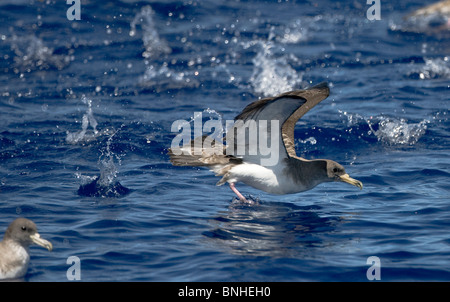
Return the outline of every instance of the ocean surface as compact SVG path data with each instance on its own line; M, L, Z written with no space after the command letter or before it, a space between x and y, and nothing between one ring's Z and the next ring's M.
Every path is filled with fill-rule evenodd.
M403 17L433 1L381 1L381 20L367 20L367 1L234 1L197 0L181 1L81 1L80 20L68 20L66 0L1 0L0 7L0 237L15 218L24 217L34 220L42 237L54 243L53 252L32 245L30 266L23 280L69 282L76 269L68 257L79 257L80 281L367 281L377 274L381 281L450 281L450 126L449 119L450 65L450 30L438 30L441 25L418 18L409 21ZM192 121L200 112L204 119L232 120L248 103L289 90L309 87L324 81L330 83L331 95L301 119L295 129L297 155L310 159L329 158L343 164L349 174L364 183L363 191L344 183L326 183L306 192L289 195L271 195L241 184L236 185L244 195L259 202L250 207L233 201L236 195L226 186L214 186L219 179L208 169L172 166L166 153L177 133L171 126L176 120Z

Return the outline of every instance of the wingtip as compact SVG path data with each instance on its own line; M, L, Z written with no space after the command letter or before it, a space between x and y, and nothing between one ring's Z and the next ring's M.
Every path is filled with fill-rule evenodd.
M307 89L308 90L315 90L319 91L325 95L325 96L329 96L330 92L330 90L329 86L327 82L322 82L318 84Z
M329 91L329 86L327 82L322 82L318 84L309 88L310 89L328 89Z

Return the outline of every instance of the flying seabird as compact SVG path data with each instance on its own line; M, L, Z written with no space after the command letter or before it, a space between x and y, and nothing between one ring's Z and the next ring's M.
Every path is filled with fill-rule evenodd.
M200 152L195 152L195 140L177 150L173 148L169 149L170 160L174 166L204 166L223 178L216 185L223 185L226 181L241 201L251 203L235 188L235 183L240 182L269 193L276 194L287 194L296 193L312 189L320 183L336 181L348 183L362 189L362 183L347 174L343 166L336 162L328 159L307 160L296 155L294 139L294 128L297 121L305 114L320 102L329 96L329 88L327 83L322 83L308 89L286 92L274 97L266 98L250 103L234 120L233 129L228 130L226 139L229 146L212 144L206 147L204 143ZM261 137L265 137L274 145L279 144L272 155L276 160L275 164L268 159L267 152L263 153L261 148L256 148L256 152L253 144L261 144ZM250 136L250 130L245 128L257 127L259 140L249 138L240 142L235 133L244 130ZM203 136L200 140L205 143L207 137ZM268 127L267 121L276 122ZM222 154L216 151L222 149ZM272 129L273 124L278 128ZM241 146L241 153L237 152ZM230 141L229 134L233 135Z
M11 223L7 229L4 235L3 241L0 242L0 280L5 279L14 279L23 277L27 271L30 258L29 253L29 246L34 243L51 251L53 247L49 241L42 239L37 231L35 223L30 220L23 218L18 218Z

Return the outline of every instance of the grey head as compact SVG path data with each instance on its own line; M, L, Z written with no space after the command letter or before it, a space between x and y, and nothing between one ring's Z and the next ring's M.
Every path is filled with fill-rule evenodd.
M21 245L26 248L34 243L51 251L53 247L49 241L42 239L37 231L37 228L34 222L28 219L24 218L18 218L11 223L5 233L3 240L7 241L11 240Z
M355 186L362 190L363 186L363 185L361 181L351 178L346 172L343 166L336 162L331 160L324 160L326 163L326 172L328 179L328 181L332 181L345 182Z

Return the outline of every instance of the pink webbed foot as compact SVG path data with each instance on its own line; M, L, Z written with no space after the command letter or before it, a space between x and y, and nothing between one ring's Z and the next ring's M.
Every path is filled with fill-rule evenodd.
M238 197L241 203L242 202L248 204L255 204L255 202L251 200L246 199L237 189L234 184L235 183L229 183L229 185L231 189Z

